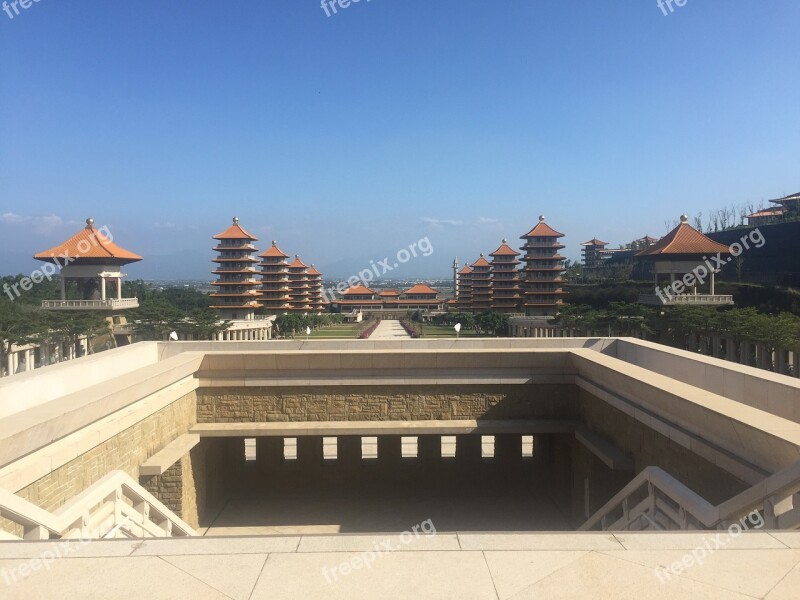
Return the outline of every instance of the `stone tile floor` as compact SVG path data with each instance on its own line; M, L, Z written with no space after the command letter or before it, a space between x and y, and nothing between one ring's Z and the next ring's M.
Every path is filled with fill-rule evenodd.
M549 533L527 534L499 533L440 533L436 535L405 538L393 534L217 538L166 540L114 540L66 545L62 542L0 542L0 598L55 598L232 599L236 600L342 598L479 599L588 598L627 599L736 598L797 599L800 594L800 532L747 532L706 555L702 562L660 579L653 570L679 562L717 534L713 533ZM56 552L65 556L50 560Z

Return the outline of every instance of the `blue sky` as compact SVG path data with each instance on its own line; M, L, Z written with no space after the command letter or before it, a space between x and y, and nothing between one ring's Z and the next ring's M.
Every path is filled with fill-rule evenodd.
M567 256L579 257L579 243L596 236L614 244L666 232L665 222L732 204L760 201L800 191L800 55L797 45L800 4L794 0L712 2L692 0L665 17L654 0L503 0L492 2L437 0L362 0L328 18L317 0L152 1L42 0L12 19L0 15L0 273L30 271L30 255L64 240L89 216L111 228L118 243L145 256L128 274L148 278L210 278L211 236L225 228L235 213L265 249L272 240L333 276L346 276L426 236L435 250L430 257L413 259L396 275L414 277L446 276L454 255L474 261L506 237L515 244L543 212L552 226L566 233Z

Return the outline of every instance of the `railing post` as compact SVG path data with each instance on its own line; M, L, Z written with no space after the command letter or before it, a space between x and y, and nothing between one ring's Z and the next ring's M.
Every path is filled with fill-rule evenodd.
M49 531L44 527L40 525L30 525L24 527L23 540L48 540L50 536L49 535Z

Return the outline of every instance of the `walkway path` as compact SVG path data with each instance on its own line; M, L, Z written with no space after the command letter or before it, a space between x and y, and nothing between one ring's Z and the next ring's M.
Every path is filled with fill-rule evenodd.
M382 320L369 338L371 340L399 339L406 338L410 339L411 336L407 333L398 320Z

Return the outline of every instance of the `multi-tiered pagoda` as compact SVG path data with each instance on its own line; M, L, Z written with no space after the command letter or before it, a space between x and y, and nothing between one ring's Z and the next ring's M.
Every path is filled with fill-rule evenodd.
M276 314L288 311L291 307L289 293L289 268L287 260L290 257L277 246L277 242L273 241L269 249L259 255L262 260L261 265L261 303L267 312Z
M521 249L525 252L522 258L524 263L522 289L524 309L527 316L552 317L556 315L562 302L561 297L566 294L562 289L565 257L558 253L565 246L558 241L564 236L545 223L545 217L540 215L538 224L529 232L521 237L525 242Z
M324 307L322 275L313 263L306 272L307 282L309 289L309 310L316 312L322 311Z
M457 273L456 300L456 305L459 310L471 310L472 304L472 268L467 264Z
M212 307L220 312L222 318L229 320L252 320L256 309L259 307L259 295L256 266L258 260L251 255L258 251L252 243L258 240L240 226L238 217L234 217L232 225L223 232L212 237L219 242L213 249L219 255L211 261L218 265L213 272L219 278L211 284L218 290L209 295L216 300Z
M478 312L490 310L492 301L491 278L491 264L481 252L479 259L471 265L472 269L471 279L472 285L472 300L471 304L473 311Z
M310 290L306 273L309 267L300 260L299 255L295 255L294 260L288 265L289 289L289 302L291 311L304 313L310 311Z
M518 308L520 296L519 280L517 266L521 263L517 259L518 253L507 245L507 240L503 239L501 245L490 255L492 259L491 266L491 290L492 296L491 309L502 312L515 312Z

